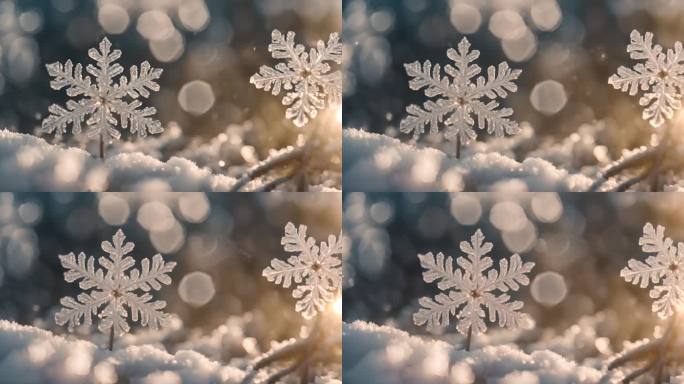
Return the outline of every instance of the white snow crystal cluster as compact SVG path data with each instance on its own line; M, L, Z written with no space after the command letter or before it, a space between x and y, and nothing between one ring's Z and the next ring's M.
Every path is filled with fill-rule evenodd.
M673 315L677 309L684 304L684 288L682 284L684 277L684 243L679 242L675 245L672 239L664 235L665 228L659 225L655 227L650 223L646 223L643 229L643 234L638 241L644 253L651 254L644 262L634 259L628 260L628 266L622 269L620 274L626 281L646 289L650 284L652 287L649 296L655 300L652 305L652 311L657 313L659 317L664 319Z
M275 29L272 33L272 41L268 48L273 58L284 60L273 67L261 66L258 73L254 74L250 79L250 83L259 89L269 91L274 95L279 95L284 88L286 92L282 104L288 106L286 113L286 118L292 120L296 126L303 127L318 115L318 111L323 109L332 104L340 103L342 88L342 75L340 71L332 71L332 64L342 64L342 46L337 33L332 33L329 37L327 44L321 40L317 41L316 48L312 48L307 52L305 46L295 43L295 32L289 32L285 35Z
M57 325L67 325L70 331L82 323L89 327L92 323L92 316L96 315L101 319L98 326L101 332L112 330L114 335L121 335L130 331L128 321L129 315L133 322L140 321L141 325L157 329L165 322L168 316L162 311L166 306L166 302L162 300L155 301L149 291L160 290L165 285L171 284L170 272L175 268L176 262L165 262L160 254L155 254L151 261L147 258L142 259L140 269L132 268L136 263L134 258L128 254L134 250L134 243L125 241L126 237L120 228L115 234L112 242L104 241L101 246L108 256L97 259L100 268L95 266L95 257L89 256L82 252L77 257L73 252L59 257L62 265L66 270L64 277L67 282L78 282L80 288L85 291L79 294L77 298L65 297L61 299L62 309L54 315ZM144 293L137 293L140 289Z
M80 100L69 100L65 108L55 104L49 107L50 114L42 123L42 130L60 135L66 133L67 126L71 125L73 134L77 135L81 133L84 120L88 128L86 135L91 138L100 137L107 141L111 139L119 140L121 133L117 130L118 126L142 137L163 132L163 128L160 122L152 117L157 112L153 106L140 109L142 102L138 99L150 97L150 91L158 91L160 87L156 82L160 77L163 70L153 68L146 60L138 67L134 65L130 70L130 78L122 75L124 68L116 62L123 53L117 49L112 50L112 43L106 37L99 43L99 50L90 49L88 53L90 58L95 61L96 65L88 65L85 70L95 78L83 74L81 64L74 65L70 59L63 64L58 62L46 65L49 75L54 78L51 82L51 87L56 90L66 89L66 93L70 98L81 97ZM130 103L125 97L131 98Z
M664 50L662 46L653 43L654 33L646 32L643 36L638 30L633 30L630 36L631 41L626 50L632 59L640 62L634 65L633 69L622 66L618 68L617 73L609 77L609 82L615 89L627 92L632 96L637 95L640 91L644 92L639 101L640 105L644 107L643 119L648 120L653 127L659 127L667 120L673 118L675 111L681 108L682 91L684 93L684 48L681 42L677 41L672 49Z
M455 383L525 383L556 384L597 383L601 377L601 371L594 368L579 365L554 352L543 350L526 353L514 345L487 346L470 352L463 351L444 341L429 341L388 326L381 326L361 321L343 324L343 375L345 383L358 384L371 382L375 384L420 383L432 384Z
M112 352L101 349L87 341L67 339L36 327L26 326L0 319L0 373L5 377L11 377L16 383L32 383L79 384L93 383L112 384L119 382L144 383L181 383L196 384L215 383L238 384L245 375L241 370L209 359L201 354L191 350L181 350L171 354L160 348L149 345L130 346Z
M437 281L438 288L444 292L437 295L434 299L423 297L419 301L422 308L413 316L416 325L423 325L427 324L428 328L448 327L450 323L450 316L457 315L457 330L462 334L471 333L482 333L487 330L485 308L488 312L490 322L498 321L499 326L517 328L524 322L525 316L519 311L524 304L520 301L510 301L510 296L505 292L518 290L520 286L529 285L528 274L534 266L533 262L523 263L519 254L514 254L509 260L504 258L500 260L499 269L490 269L493 265L493 260L488 255L493 247L492 243L486 242L483 234L479 228L471 238L470 243L463 241L459 247L467 256L457 258L456 262L461 268L454 269L452 258L439 253L435 256L431 253L419 255L421 265L424 269L423 278L428 283ZM496 295L497 290L504 293Z
M293 282L297 285L292 294L298 300L296 304L296 311L301 313L304 318L311 319L319 312L323 311L328 304L334 301L339 290L342 277L341 259L335 255L342 255L342 239L329 234L327 242L322 242L317 246L314 237L307 237L307 226L301 225L297 228L293 223L287 223L281 242L285 251L295 253L285 262L276 258L271 261L271 265L263 270L263 276L272 282L285 288L289 288Z
M29 135L0 130L0 184L5 191L134 191L144 189L153 184L162 185L164 190L183 191L228 191L235 182L235 178L213 173L209 169L199 167L192 161L179 157L172 157L165 162L139 152L115 154L103 161L94 158L86 151L75 148L65 148L47 143L44 139Z
M472 49L467 38L463 38L456 49L448 49L447 56L453 61L455 66L446 65L444 70L448 76L442 77L440 64L433 65L428 59L421 65L418 61L404 66L411 80L409 84L411 89L417 91L423 89L426 97L435 99L426 101L423 106L411 105L407 108L408 116L401 121L400 131L408 134L413 133L415 140L424 133L425 127L429 125L431 134L436 134L441 123L446 125L444 137L450 141L466 144L477 138L474 128L476 121L479 128L500 137L506 134L516 134L520 131L518 123L510 119L514 111L509 108L501 108L497 100L517 91L517 87L514 82L521 74L522 70L511 70L506 62L499 63L498 70L492 66L488 68L487 77L483 76L475 77L481 72L481 68L473 62L479 58L480 52Z
M386 135L372 133L352 128L348 128L343 131L344 166L343 175L345 189L352 191L395 191L400 190L423 191L496 191L503 184L519 184L523 191L585 191L591 184L591 178L580 173L573 173L539 157L529 157L520 163L506 153L511 149L501 146L501 154L496 151L478 152L459 161L450 157L440 150L429 148L416 148ZM474 143L472 150L480 143Z

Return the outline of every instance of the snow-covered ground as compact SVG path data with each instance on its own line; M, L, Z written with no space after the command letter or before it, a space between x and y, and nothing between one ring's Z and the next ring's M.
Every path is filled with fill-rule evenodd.
M591 184L591 179L580 173L572 173L540 157L529 157L521 162L516 161L508 148L496 148L487 153L467 148L461 161L449 156L440 150L431 148L417 148L389 136L348 128L343 131L344 169L344 189L350 191L495 191L499 190L536 191L585 191ZM498 141L510 145L514 139L507 138ZM495 148L496 143L489 146Z
M238 180L237 176L251 167L270 161L270 157L261 161L254 159L251 164L244 164L238 167L231 167L232 176L218 165L223 158L230 160L231 151L224 134L205 144L199 144L171 134L138 143L125 143L111 150L103 161L83 149L50 143L36 136L0 130L0 185L4 191L124 191L156 190L165 191L230 191ZM335 191L340 183L328 178L332 172L321 171L313 156L307 171L317 173L306 177L310 185L305 187L312 191ZM278 178L282 172L277 167L271 172L247 183L241 190L255 190L267 185ZM273 187L289 190L299 188L293 180L288 180ZM164 155L168 147L186 146L184 150L172 152L178 155ZM275 157L287 151L293 151L293 146L274 152L270 156Z
M438 340L431 340L411 335L404 331L388 326L381 326L361 321L343 324L344 371L343 382L352 384L361 383L388 384L403 383L518 383L523 384L596 383L602 378L602 372L594 368L580 365L550 350L540 350L527 353L512 344L480 347L468 352L446 342Z
M78 148L67 148L54 145L34 136L2 130L0 134L0 178L3 190L10 191L97 191L110 190L129 191L139 189L152 182L162 183L174 191L226 191L235 183L235 179L224 175L213 174L207 169L200 168L193 162L184 158L174 157L165 162L141 153L119 153L103 161Z
M14 383L102 383L179 384L242 383L249 371L249 364L261 354L253 339L239 332L242 321L229 320L215 330L203 336L190 335L190 339L179 343L177 339L185 334L180 320L174 319L175 325L159 332L143 331L138 334L126 335L118 343L113 352L99 347L95 343L72 336L61 336L36 327L22 325L6 320L0 320L0 377L5 378L11 377ZM340 384L339 367L333 364L322 368L318 366L313 384ZM261 370L251 382L257 383L280 368L275 367ZM298 377L289 377L280 381L286 383L298 383ZM99 334L93 339L98 342L104 340L104 335Z

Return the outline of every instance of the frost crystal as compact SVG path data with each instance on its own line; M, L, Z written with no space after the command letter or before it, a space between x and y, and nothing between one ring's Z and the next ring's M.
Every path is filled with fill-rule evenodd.
M652 311L657 313L659 317L664 319L672 315L678 307L684 304L684 256L684 243L679 242L675 247L672 239L664 236L665 227L658 225L655 229L651 223L647 223L643 229L643 236L638 240L643 252L653 254L645 259L645 263L635 259L630 259L627 266L621 270L620 275L627 281L646 289L650 283L653 287L650 292L650 297L656 300L652 305Z
M676 42L673 49L669 49L665 52L661 46L653 43L654 34L647 32L642 36L637 30L633 30L630 36L631 42L626 49L632 60L644 60L636 64L633 69L622 66L618 68L617 73L609 77L609 82L614 88L635 96L640 90L645 92L638 103L645 108L643 112L643 119L648 120L653 127L659 127L668 119L672 118L675 110L679 110L681 106L682 91L684 90L684 55L682 43Z
M333 235L329 235L327 243L323 242L317 247L315 238L306 236L307 227L301 224L297 230L294 224L288 223L285 227L285 235L280 239L285 251L298 254L289 257L286 263L278 259L273 259L270 266L264 269L262 275L270 281L287 288L291 287L293 279L298 286L293 291L293 297L299 299L296 304L296 311L301 312L304 318L309 319L313 318L318 311L323 311L326 305L334 300L340 285L342 276L340 258L333 256L342 254L341 234L338 239Z
M59 257L62 265L66 270L64 277L67 282L74 282L80 280L79 287L84 290L94 289L90 292L80 293L77 298L65 297L60 300L63 307L55 316L56 324L61 325L67 324L70 330L80 325L82 317L84 325L90 326L92 322L91 315L97 315L102 319L98 327L103 333L113 328L116 335L120 335L129 331L128 319L129 311L133 322L140 320L142 326L149 326L156 330L169 316L161 311L166 305L166 301L152 301L153 297L148 291L161 289L162 284L169 285L172 279L167 275L175 268L176 262L165 262L160 254L153 255L151 265L149 259L144 258L141 263L141 269L133 268L127 276L126 272L135 265L134 259L127 255L135 248L132 242L124 243L125 236L122 230L118 230L113 238L113 244L108 241L102 242L101 248L108 253L108 257L100 257L97 262L102 269L95 267L95 258L81 253L76 257L73 252ZM136 294L135 290L143 290L143 295Z
M486 255L492 250L492 244L484 241L484 236L479 228L471 238L471 243L461 241L460 248L468 256L456 258L456 262L462 269L453 270L453 259L439 252L436 257L431 253L419 256L422 267L427 270L423 272L423 279L429 283L437 281L438 289L449 292L438 294L434 300L425 296L418 301L422 307L413 317L415 325L423 325L427 323L428 328L447 327L450 322L450 315L457 315L458 322L456 330L465 335L471 327L474 334L487 331L485 320L485 307L488 311L489 319L492 323L498 319L499 326L518 327L523 319L523 314L517 311L524 307L521 301L509 301L511 297L507 294L496 295L494 291L498 290L502 292L517 291L521 285L529 285L529 280L526 275L534 266L533 262L523 263L519 255L514 253L509 262L506 258L499 261L500 272L495 269L488 270L493 264L492 259Z
M273 30L272 35L272 43L267 47L273 58L286 61L276 64L274 68L266 66L261 66L259 72L250 78L250 83L275 95L279 95L283 88L287 92L282 101L283 105L290 106L286 111L286 118L292 120L296 126L303 127L312 119L316 117L319 110L324 110L328 105L340 103L342 88L342 76L340 71L332 72L331 63L342 64L342 46L337 33L332 33L329 37L327 44L323 41L319 40L315 49L310 49L308 53L304 45L294 43L295 33L289 31L285 37L279 30Z
M518 123L508 118L514 113L511 108L500 108L497 98L504 98L510 93L517 92L517 87L514 82L521 74L522 70L511 70L506 62L501 62L498 67L498 75L495 66L488 67L487 79L483 76L474 77L481 73L481 68L473 63L481 54L476 50L470 51L471 46L466 37L458 45L458 50L452 49L447 50L447 56L455 63L455 67L447 64L444 69L448 76L442 77L439 63L434 65L427 59L422 66L418 61L405 65L408 76L412 78L409 84L411 89L417 91L425 88L424 92L427 97L436 99L426 101L423 106L411 105L406 110L409 115L401 121L400 130L408 134L412 132L416 140L424 131L429 123L431 135L437 133L440 122L446 125L445 138L450 141L460 140L464 145L477 138L474 128L476 116L479 128L497 136L508 134L515 134L520 131Z
M84 120L88 128L87 135L91 138L97 137L119 139L121 135L116 128L119 124L124 130L130 126L131 133L144 137L149 133L154 134L161 133L163 129L160 122L152 117L157 112L153 106L140 109L142 103L138 98L147 98L150 94L149 90L158 91L160 86L155 82L162 75L162 70L153 68L145 61L138 67L134 65L130 70L130 81L124 74L118 78L118 84L114 79L125 71L116 61L121 57L121 50L112 50L110 41L105 37L99 44L99 51L91 48L88 53L98 66L87 64L86 71L95 78L82 74L82 64L74 65L69 59L63 64L58 62L46 65L49 75L54 78L51 82L51 87L57 91L66 87L66 94L71 98L82 96L80 100L67 100L66 108L55 104L49 107L50 114L42 123L42 130L49 133L65 134L69 123L72 127L72 133L80 134ZM125 100L126 96L133 100L129 102ZM120 118L116 121L115 114Z

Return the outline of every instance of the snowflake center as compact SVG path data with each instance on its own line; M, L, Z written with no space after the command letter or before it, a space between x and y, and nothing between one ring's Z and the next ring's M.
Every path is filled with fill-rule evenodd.
M675 263L671 263L669 266L669 270L673 272L679 271L678 270L679 268L677 264Z
M317 261L312 264L311 269L315 272L317 272L321 270L322 269L322 265Z
M461 96L455 98L455 105L459 107L461 107L467 104L467 101L465 97Z
M471 298L476 299L480 298L482 296L480 292L477 290L471 290L470 294Z
M313 72L310 68L306 67L303 67L299 72L299 76L306 78L310 77L313 73Z
M667 69L663 68L664 69L660 69L657 75L661 80L664 80L668 78L669 76L669 72Z
M113 289L115 290L112 290L111 295L114 299L118 299L118 298L122 297L122 293L117 289Z

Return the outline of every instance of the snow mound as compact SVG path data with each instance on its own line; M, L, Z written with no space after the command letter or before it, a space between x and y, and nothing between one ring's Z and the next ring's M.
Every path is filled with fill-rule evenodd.
M360 383L389 384L410 382L417 383L459 383L463 382L560 384L565 383L597 383L601 378L601 372L593 368L580 366L551 351L536 351L529 354L512 345L489 346L467 352L442 341L422 339L395 328L359 321L343 324L343 383Z
M91 342L61 337L35 327L26 326L0 319L0 377L12 377L14 382L29 383L114 383L119 382L142 383L162 382L175 383L239 383L245 374L237 368L222 365L196 352L188 350L179 350L173 355L161 349L149 345L131 346L112 352L98 348Z
M7 191L133 191L142 189L152 181L174 191L227 191L235 182L234 178L223 175L212 174L210 170L198 167L193 161L173 156L166 163L142 153L120 153L107 158L104 162L81 149L64 147L50 144L43 139L30 135L0 130L0 189Z
M444 152L431 148L417 148L385 135L371 133L358 129L348 128L343 131L344 169L344 189L352 191L496 191L504 186L508 189L514 188L523 191L585 191L591 184L591 179L581 174L572 174L541 158L528 158L521 162L495 152L487 153L478 153L460 160L447 156Z

